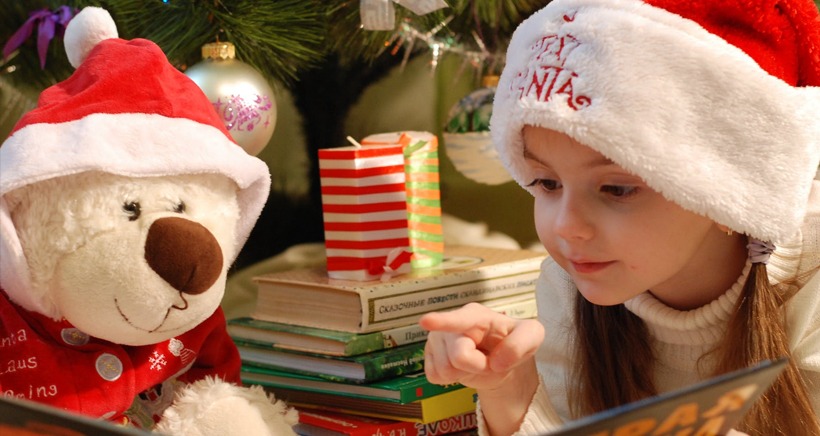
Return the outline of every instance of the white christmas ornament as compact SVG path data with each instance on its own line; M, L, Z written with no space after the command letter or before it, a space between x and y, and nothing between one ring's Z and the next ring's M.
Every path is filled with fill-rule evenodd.
M187 69L185 74L199 86L210 100L234 140L250 155L256 155L267 145L274 131L277 115L276 103L273 91L267 81L257 70L235 58L235 46L227 42L205 44L202 49L203 60Z
M494 75L484 79L484 87L476 90L460 100L449 112L449 119L442 136L447 155L458 171L473 181L490 185L499 185L513 180L511 176L500 161L489 132L489 125L495 88Z

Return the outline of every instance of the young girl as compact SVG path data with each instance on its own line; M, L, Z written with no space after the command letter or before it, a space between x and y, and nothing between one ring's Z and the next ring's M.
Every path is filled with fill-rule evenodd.
M814 181L820 159L820 20L810 0L556 0L519 26L508 49L506 66L496 92L491 129L500 157L516 180L534 195L536 232L551 256L544 262L537 288L539 320L516 321L473 303L450 313L427 314L420 322L429 332L425 372L436 383L460 382L478 389L481 434L543 433L569 420L680 387L768 359L790 356L790 366L744 419L739 430L756 435L820 435L820 227L820 182Z

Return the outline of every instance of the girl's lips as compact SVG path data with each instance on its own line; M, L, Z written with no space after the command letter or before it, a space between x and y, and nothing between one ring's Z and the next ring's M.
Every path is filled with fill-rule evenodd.
M575 262L571 262L571 263L575 271L579 273L585 273L585 274L598 272L606 268L614 263L614 261L604 262Z

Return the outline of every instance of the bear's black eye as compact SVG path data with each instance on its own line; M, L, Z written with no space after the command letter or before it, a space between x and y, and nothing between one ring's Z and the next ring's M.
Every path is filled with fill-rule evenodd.
M123 210L128 216L129 221L133 221L137 220L140 216L141 212L141 207L139 202L127 202L123 204Z
M180 200L175 206L173 210L174 212L179 213L184 213L186 209L186 206L184 202Z

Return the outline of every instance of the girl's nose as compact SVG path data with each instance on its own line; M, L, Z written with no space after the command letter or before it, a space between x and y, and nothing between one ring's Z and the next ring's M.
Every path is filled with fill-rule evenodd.
M563 239L570 240L589 240L594 234L594 228L592 220L592 213L589 207L584 204L583 200L571 195L564 195L557 207L554 218L554 232Z

